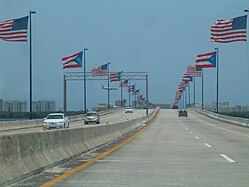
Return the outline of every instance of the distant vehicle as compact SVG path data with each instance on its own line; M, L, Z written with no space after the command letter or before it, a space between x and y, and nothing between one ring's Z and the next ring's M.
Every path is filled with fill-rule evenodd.
M92 123L100 124L100 117L98 112L94 111L89 111L91 112L87 112L87 114L85 116L84 122L85 124Z
M53 113L49 114L45 119L44 117L44 126L48 128L46 129L53 128L69 128L69 120L67 116L66 116L62 113Z
M184 110L179 110L178 113L178 117L183 116L187 117L188 116L187 111L183 109Z
M109 90L117 90L117 87L109 87ZM102 84L102 89L107 90L108 90L108 87L104 87Z
M125 109L125 113L133 113L133 109L130 107L126 107Z

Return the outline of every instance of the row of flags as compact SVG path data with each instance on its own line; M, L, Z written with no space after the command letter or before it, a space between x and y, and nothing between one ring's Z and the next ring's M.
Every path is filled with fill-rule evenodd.
M217 20L215 24L211 26L211 41L214 42L222 43L241 42L246 42L246 38L247 20L247 15L243 15L245 16L234 17L236 18L225 20ZM216 68L217 64L217 51L212 51L207 53L199 54L196 56L195 65L189 65L185 74L183 75L176 91L174 100L171 106L175 108L178 104L183 94L183 91L185 91L186 87L189 87L189 83L192 82L194 77L201 77L202 75L202 69L205 68Z
M136 100L137 98L138 103L145 100L141 93L140 95L140 91L139 89L135 89L135 84L133 85L127 85L129 84L129 80L128 79L124 80L121 79L122 73L123 72L114 72L116 73L111 73L109 74L109 78L110 82L120 82L119 87L127 87L127 91L137 96ZM61 60L63 64L63 69L72 68L78 68L82 67L82 55L83 51L81 51L77 53L72 55L63 57ZM93 76L108 76L108 67L109 63L98 66L92 68L91 72Z

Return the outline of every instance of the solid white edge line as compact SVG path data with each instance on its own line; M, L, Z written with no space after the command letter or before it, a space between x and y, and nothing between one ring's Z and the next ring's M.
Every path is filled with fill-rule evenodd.
M204 143L207 147L211 148L212 146L207 143Z
M194 116L192 117L210 126L215 127L219 129L221 129L231 133L233 133L247 137L249 137L249 135L248 135L234 131L224 128L218 126L213 124L208 123Z
M224 154L220 154L220 156L221 156L231 163L235 163L235 161L230 158L226 155Z

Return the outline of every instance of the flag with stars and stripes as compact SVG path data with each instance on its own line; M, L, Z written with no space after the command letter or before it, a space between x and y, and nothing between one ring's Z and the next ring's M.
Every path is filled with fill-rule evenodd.
M26 17L15 19L5 21L1 22L0 23L0 39L5 40L3 41L16 42L27 42L27 36L28 18L29 18L27 15Z
M211 27L211 41L216 42L223 43L227 43L241 41L246 41L246 31L247 19L247 15L243 16L242 16L231 19L225 20L217 20L217 22L213 25Z

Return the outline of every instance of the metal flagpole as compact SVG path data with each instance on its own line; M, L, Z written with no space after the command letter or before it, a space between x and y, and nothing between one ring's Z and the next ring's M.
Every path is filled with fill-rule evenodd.
M148 88L148 74L146 74L146 114L148 117L148 114L149 103L148 96L149 98L148 93L149 95Z
M31 22L32 23L31 19L31 15L36 13L35 11L31 11L30 9L29 13L30 21L30 41L29 39L30 43L30 112L29 116L31 120L33 118L32 115L32 26Z
M188 94L189 98L189 103L188 107L190 107L190 83L189 85L189 90L188 88L189 96Z
M185 89L185 110L187 107L187 89Z
M123 88L122 81L122 71L120 74L120 79L121 93L121 102L120 105L122 109L123 106L123 91L122 86Z
M107 88L108 92L108 101L107 106L108 104L108 109L110 109L110 92L109 81L110 83L109 78L110 80L109 73L109 65L110 63L107 64L108 71L107 75L108 77L107 81L108 79L108 90Z
M201 69L202 75L202 104L201 108L203 109L204 107L204 72L203 68Z
M85 115L87 111L86 102L86 91L87 93L86 88L86 51L89 49L85 48L84 49L84 111Z
M193 105L195 109L195 77L193 77Z
M129 89L130 83L130 78L128 81L128 87L129 99L129 108L131 106L130 103L130 93Z
M63 77L64 93L63 91L64 95L64 104L63 111L65 115L67 111L67 94L66 89L67 91L67 85L65 73Z
M217 88L216 92L217 90L216 97L216 112L219 113L219 48L217 48L219 47L215 48L216 52L216 57L217 57L216 61L217 75Z

